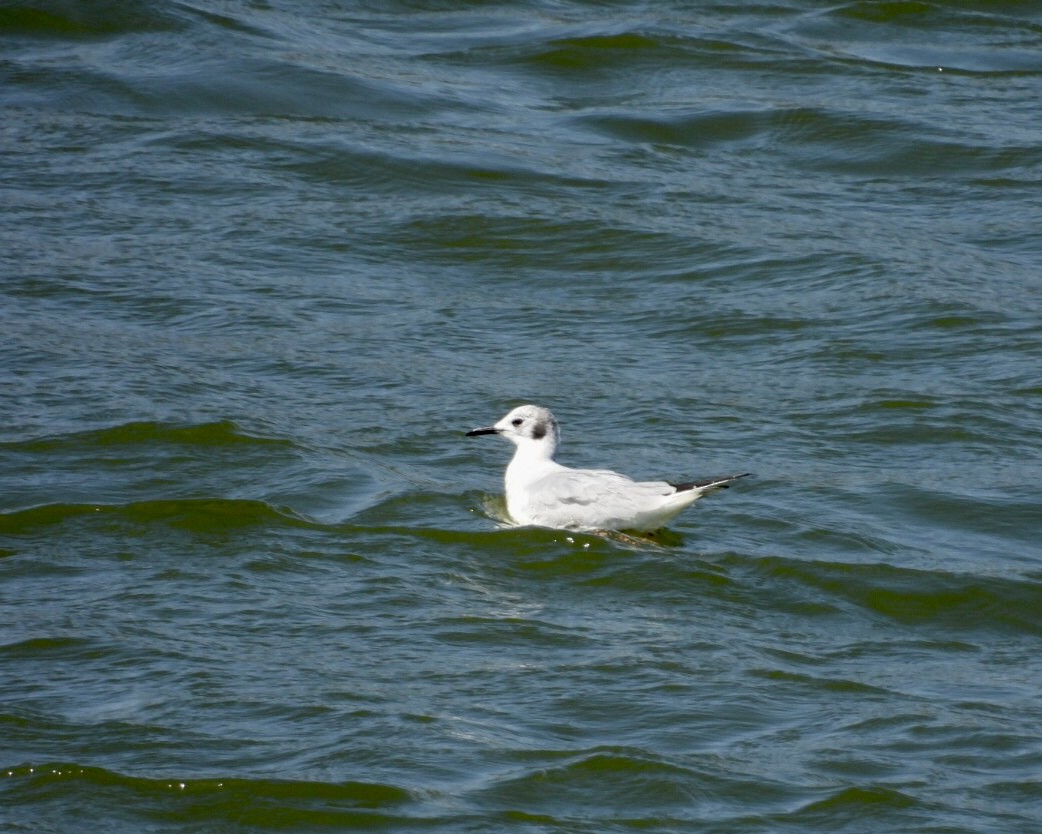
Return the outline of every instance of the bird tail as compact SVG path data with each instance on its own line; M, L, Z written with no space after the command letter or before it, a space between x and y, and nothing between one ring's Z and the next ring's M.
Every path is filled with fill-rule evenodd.
M731 483L741 478L749 475L751 473L741 473L728 476L716 477L697 481L682 483L671 483L678 493L693 490L697 490L699 495L718 489L728 488Z

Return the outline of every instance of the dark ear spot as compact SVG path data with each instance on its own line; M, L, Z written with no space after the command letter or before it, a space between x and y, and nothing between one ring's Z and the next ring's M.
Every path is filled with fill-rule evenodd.
M533 426L532 437L537 440L544 438L547 433L547 427L545 423L541 422L538 422Z

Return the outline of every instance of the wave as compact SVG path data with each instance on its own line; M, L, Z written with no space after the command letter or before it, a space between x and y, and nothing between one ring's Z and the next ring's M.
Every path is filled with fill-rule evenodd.
M308 825L349 826L394 822L413 798L409 791L390 783L357 781L328 782L263 778L197 778L132 776L104 768L69 762L55 762L39 764L20 764L0 769L0 796L4 796L9 809L24 806L39 808L44 802L68 807L100 805L109 813L121 806L132 819L174 817L210 827L218 825L300 828Z
M841 788L833 791L823 798L815 800L794 812L780 816L780 820L790 823L819 826L824 830L829 826L841 826L850 819L872 817L876 823L889 812L905 812L918 808L925 814L930 810L924 803L907 793L883 785L870 785Z
M751 785L739 776L722 776L688 765L679 759L662 757L638 748L608 745L580 751L526 751L520 755L521 774L508 774L494 781L480 792L480 802L501 807L523 809L526 816L540 814L563 819L573 815L590 816L612 815L621 812L634 816L634 822L664 821L672 815L687 817L700 801L715 797L716 802L725 802L727 795L747 792ZM759 786L762 800L773 793L771 785L762 782Z
M37 37L92 37L111 36L149 32L171 32L183 29L183 22L167 11L166 5L142 0L129 0L125 2L95 2L69 3L58 0L47 0L30 4L17 4L0 8L0 31L11 34L31 35Z
M22 440L0 443L0 452L7 450L19 452L46 452L65 449L97 450L130 445L151 444L169 444L208 447L234 445L293 446L289 440L249 434L232 420L222 420L207 423L180 425L155 421L133 421L123 424Z
M913 627L935 629L946 635L980 631L1042 635L1042 582L1029 578L1020 579L904 568L882 563L858 564L810 562L778 557L767 557L745 564L757 573L767 576L778 585L776 593L788 586L802 596L808 591L837 607L853 605L871 615Z
M119 517L132 521L182 518L190 527L194 516L205 526L204 517L238 525L268 523L278 518L301 520L292 512L263 501L209 496L228 490L240 490L243 482L268 477L265 473L297 463L298 451L293 441L250 434L230 420L183 425L154 421L136 421L118 425L17 440L0 443L0 457L6 469L4 511L0 513L0 531L24 532L91 515L109 520Z
M1042 69L1038 51L1027 46L1038 38L1042 26L1027 15L1016 15L1017 4L990 4L973 8L971 4L922 2L918 0L878 3L857 1L834 6L823 14L804 18L800 26L817 35L830 34L827 54L844 55L860 60L903 68L954 71L977 74L1038 74Z
M172 527L198 532L210 532L232 528L273 526L318 526L287 508L280 508L260 500L238 499L188 498L184 499L163 499L120 504L49 504L0 514L0 534L17 535L31 535L67 521L88 518L98 518L108 522L119 520L136 524L164 523Z

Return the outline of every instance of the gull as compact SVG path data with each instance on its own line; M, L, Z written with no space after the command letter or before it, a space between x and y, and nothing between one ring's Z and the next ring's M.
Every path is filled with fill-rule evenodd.
M497 434L515 443L516 451L505 472L506 509L515 524L585 532L631 531L641 533L652 533L708 492L724 488L747 473L683 483L660 481L637 482L615 471L568 468L554 460L560 436L557 420L547 408L529 404L516 407L494 425L469 431L467 437Z

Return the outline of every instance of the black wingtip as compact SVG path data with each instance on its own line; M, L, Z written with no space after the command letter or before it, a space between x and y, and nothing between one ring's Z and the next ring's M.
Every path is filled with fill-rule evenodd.
M692 482L678 483L673 483L669 484L679 492L687 491L692 489L713 486L720 489L725 488L729 488L730 483L740 478L746 477L752 474L747 472L733 475L706 479Z

